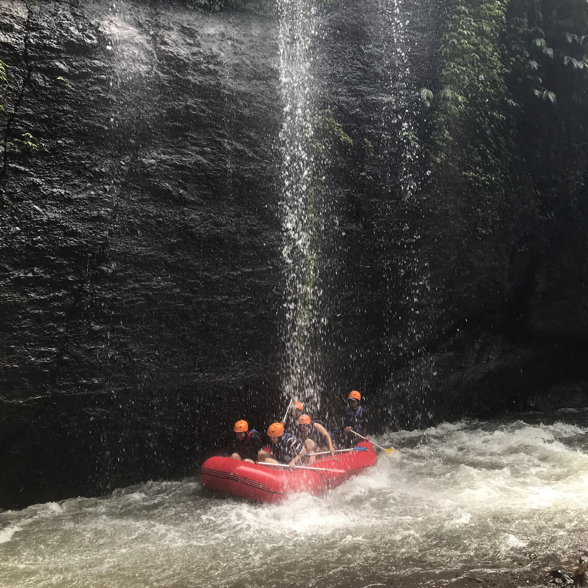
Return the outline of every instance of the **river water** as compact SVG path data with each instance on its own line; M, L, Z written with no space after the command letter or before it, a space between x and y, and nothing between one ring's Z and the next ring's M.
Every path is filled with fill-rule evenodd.
M279 505L258 505L209 494L196 478L179 481L152 482L119 490L104 498L78 498L0 513L0 584L1 588L48 587L121 588L256 587L340 587L482 585L531 585L545 585L545 571L563 562L570 564L588 544L588 413L562 413L549 418L527 415L516 421L488 422L459 422L425 430L396 432L378 437L377 442L400 449L389 458L382 455L377 466L322 497L298 495Z

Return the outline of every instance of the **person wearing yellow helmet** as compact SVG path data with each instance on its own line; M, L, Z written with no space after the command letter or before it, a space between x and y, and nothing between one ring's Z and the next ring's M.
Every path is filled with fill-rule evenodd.
M235 439L233 451L231 458L248 462L253 463L262 447L262 441L258 432L254 429L249 430L249 426L246 420L239 420L234 424Z
M300 438L304 444L305 454L320 451L329 450L334 457L335 449L330 434L322 423L318 421L312 421L310 415L301 415L298 420L298 425L300 432ZM293 461L294 464L302 458L304 454L299 454ZM315 461L315 457L311 455L308 462L310 465Z
M304 451L303 446L297 438L293 435L284 431L284 426L282 422L275 422L270 425L267 432L271 442L270 446L271 454L264 450L259 451L258 456L258 461L263 462L288 464L293 469L292 461Z

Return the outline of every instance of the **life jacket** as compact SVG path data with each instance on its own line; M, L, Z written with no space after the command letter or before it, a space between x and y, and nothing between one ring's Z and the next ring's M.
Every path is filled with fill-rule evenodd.
M351 427L355 431L360 434L364 434L364 421L363 410L360 404L355 410L348 406L345 413L344 420L344 427Z
M284 433L279 439L277 444L271 444L271 451L276 460L281 463L288 463L302 451L302 445L296 437L289 433Z
M259 436L259 434L254 428L249 431L241 443L244 449L247 450L251 448L252 442L251 437L253 432Z
M324 435L317 430L314 426L316 424L322 425L327 431L327 435L330 437L331 436L326 427L321 421L311 421L310 430L309 428L308 434L305 435L305 439L312 439L318 447L328 444L328 442Z
M235 449L237 453L243 457L247 457L254 460L257 459L258 452L262 447L262 443L260 435L255 429L251 429L241 441L237 440L236 441ZM255 437L252 435L255 434Z

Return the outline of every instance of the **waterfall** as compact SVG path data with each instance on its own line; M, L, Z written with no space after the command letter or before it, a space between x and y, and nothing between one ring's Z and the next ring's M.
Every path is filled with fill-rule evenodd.
M390 169L386 169L386 183L390 186L396 186L398 204L395 210L395 220L400 232L399 253L395 271L404 283L401 300L390 300L396 309L389 308L387 315L389 319L396 311L402 315L400 331L393 339L400 342L402 354L410 349L410 353L414 353L426 335L426 323L421 317L424 294L428 287L428 271L426 263L419 256L419 230L417 221L420 217L422 204L422 177L424 166L417 125L419 114L418 90L415 86L411 65L410 52L415 49L416 41L412 39L410 28L412 14L403 0L379 0L380 31L384 60L383 69L385 78L383 84L387 96L382 109L382 121L383 131L393 138L397 152L395 160L397 164L394 180ZM390 276L388 282L389 287L393 280Z
M311 0L278 0L279 12L280 87L284 106L282 126L279 139L282 162L281 176L282 180L281 204L283 235L283 258L286 266L285 307L286 322L283 333L286 351L283 367L283 387L286 394L310 403L313 409L318 409L321 385L320 374L318 368L320 350L314 349L313 342L320 338L321 322L319 312L321 292L317 285L318 272L319 238L321 219L317 194L313 185L315 166L312 150L312 125L313 105L312 44L317 32L316 9Z
M336 210L330 210L329 197L320 181L324 164L314 151L313 125L319 118L319 98L317 88L323 80L314 78L313 58L320 35L317 10L312 1L279 0L280 29L279 35L281 90L284 109L279 145L282 158L282 181L281 204L283 236L283 257L286 269L285 283L285 324L282 334L285 346L285 358L283 364L283 387L285 394L310 403L312 411L318 409L324 388L325 336L329 302L321 287L329 278L321 246L334 225ZM381 240L384 277L388 286L388 306L382 310L387 338L387 358L397 357L399 353L413 353L424 336L420 304L427 281L426 268L418 253L419 238L416 219L420 215L422 157L417 135L418 93L413 77L410 52L414 47L410 29L411 9L400 0L378 0L376 5L378 17L373 40L381 55L377 65L380 72L380 136L384 137L382 154L382 191L380 219L384 219L385 231Z

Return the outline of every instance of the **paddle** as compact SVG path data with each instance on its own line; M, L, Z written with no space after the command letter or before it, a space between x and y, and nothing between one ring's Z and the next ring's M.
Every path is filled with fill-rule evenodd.
M345 470L335 469L320 468L304 466L294 466L294 469L310 470L317 471L322 471L334 473L346 473ZM282 468L289 468L289 465L285 464L278 464L262 462L256 462L258 465L275 467Z
M395 451L397 451L393 448L386 448L377 444L363 436L351 429L349 429L350 431L351 432L362 439L363 439L371 443L376 447L383 450L386 453L391 453Z
M290 401L287 407L286 412L282 421L284 423L286 423L286 419L288 415L290 408L293 402L293 398L291 395Z
M336 449L335 453L340 453L358 451L368 451L367 448L361 447L356 447L356 448L337 450ZM323 451L325 452L308 453L307 456L329 455L332 453L329 451Z

